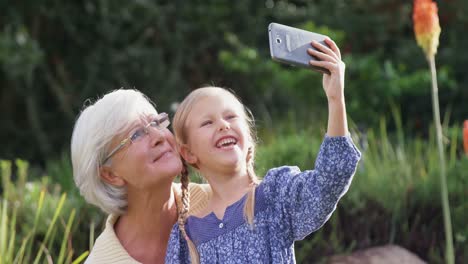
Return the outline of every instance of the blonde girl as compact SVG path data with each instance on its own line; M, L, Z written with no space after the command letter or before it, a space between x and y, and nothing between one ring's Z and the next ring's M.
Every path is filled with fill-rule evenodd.
M200 172L208 182L212 189L212 194L205 209L189 216L187 210L180 214L178 226L173 227L166 256L166 263L214 263L295 263L294 248L294 241L299 240L320 228L329 218L339 200L348 189L361 154L354 145L348 133L344 95L344 67L339 50L334 41L327 39L328 48L315 42L311 44L320 51L308 50L309 55L318 57L321 61L311 61L310 64L328 69L331 73L323 75L323 86L328 100L329 116L327 133L322 144L313 170L300 171L296 166L284 166L270 169L260 184L254 171L255 141L253 130L253 121L243 105L233 94L223 88L209 87L197 89L187 96L177 110L173 126L180 153L184 160ZM186 209L190 199L185 199ZM179 243L186 239L187 244Z

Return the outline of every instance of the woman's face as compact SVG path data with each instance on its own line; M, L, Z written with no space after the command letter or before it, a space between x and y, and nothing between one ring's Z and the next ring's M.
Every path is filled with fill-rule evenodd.
M131 129L122 135L115 137L111 148L115 148L123 140L130 139L127 144L112 157L110 166L114 174L124 180L127 188L146 189L146 188L153 189L153 187L165 182L172 182L182 169L182 163L179 155L176 149L175 140L173 134L168 130L166 126L159 126L154 121L159 119L154 116L150 116L137 121L132 125Z

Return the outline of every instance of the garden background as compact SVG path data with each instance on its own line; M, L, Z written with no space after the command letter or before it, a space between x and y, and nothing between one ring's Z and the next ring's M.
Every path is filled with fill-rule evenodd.
M431 107L431 80L424 54L416 44L411 17L412 1L380 0L354 1L273 1L224 1L214 0L199 1L99 0L67 1L37 0L11 1L1 0L0 5L0 164L2 181L0 186L0 263L21 262L79 262L102 229L105 216L82 200L73 182L69 147L74 121L88 98L92 101L107 92L122 87L139 89L157 103L158 110L173 113L174 106L192 89L208 84L232 88L254 114L260 139L256 166L259 176L270 167L286 164L296 164L303 168L311 168L326 128L327 105L319 73L282 65L272 61L269 54L267 26L272 21L328 35L339 44L346 66L346 99L352 134L363 155L352 185L328 223L320 231L295 244L298 264L322 262L328 256L391 243L407 248L429 263L444 263L445 240L440 195L439 164ZM468 262L468 158L463 149L462 123L468 116L468 77L466 73L468 38L468 0L437 1L442 32L437 57L438 82L447 162L449 199L452 218L456 263Z

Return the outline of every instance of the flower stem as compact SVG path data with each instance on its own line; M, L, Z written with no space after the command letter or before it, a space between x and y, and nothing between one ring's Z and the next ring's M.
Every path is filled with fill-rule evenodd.
M449 202L448 196L447 183L446 166L445 157L445 153L443 145L442 125L441 125L439 105L438 93L437 78L435 62L435 56L427 56L431 72L432 88L432 95L434 120L436 131L437 141L439 154L440 168L440 175L441 197L443 213L444 225L445 229L446 247L446 263L453 264L454 262L454 256L453 239L451 221Z

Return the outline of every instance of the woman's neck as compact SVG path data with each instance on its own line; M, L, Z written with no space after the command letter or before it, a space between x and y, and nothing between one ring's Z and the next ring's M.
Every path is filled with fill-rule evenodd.
M137 260L144 263L149 262L155 263L154 260L164 259L168 241L171 230L177 219L177 207L174 194L172 190L171 186L162 186L156 190L147 191L137 190L128 190L128 210L124 215L120 216L115 225L115 232L121 243L128 253Z

